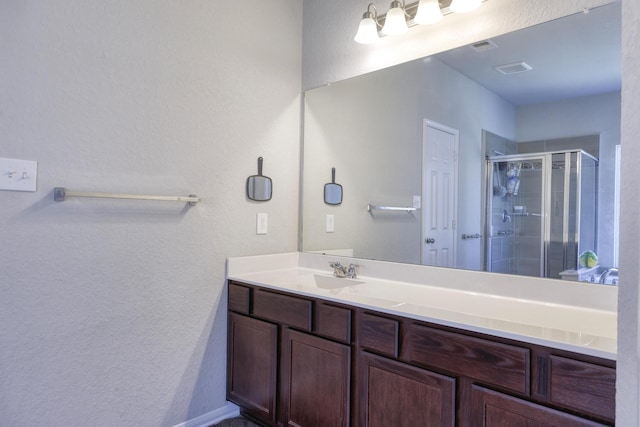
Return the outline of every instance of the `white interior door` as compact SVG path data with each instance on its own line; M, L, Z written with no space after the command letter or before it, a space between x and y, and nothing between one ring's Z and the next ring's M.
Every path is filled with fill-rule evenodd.
M422 199L422 264L426 265L446 267L454 267L456 260L456 243L455 234L457 214L457 165L458 131L440 124L424 119L423 128L423 168Z

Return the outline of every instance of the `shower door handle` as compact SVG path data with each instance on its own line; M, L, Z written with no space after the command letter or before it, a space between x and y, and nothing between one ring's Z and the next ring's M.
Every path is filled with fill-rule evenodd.
M435 243L435 238L425 238L425 243L427 244L431 244Z

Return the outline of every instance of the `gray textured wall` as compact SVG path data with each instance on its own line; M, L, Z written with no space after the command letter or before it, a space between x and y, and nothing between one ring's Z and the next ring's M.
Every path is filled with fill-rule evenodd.
M39 161L38 192L32 193L0 191L0 365L0 426L56 425L172 426L225 406L226 324L225 257L296 250L297 244L302 4L295 0L230 2L184 1L87 1L7 0L0 3L0 156ZM54 202L50 191L57 185L77 190L169 195L198 194L204 202L187 210L179 203L71 199L62 203ZM244 191L246 177L256 173L256 157L265 157L265 173L274 179L274 200L263 204L247 201ZM268 212L270 221L268 236L255 235L255 212Z

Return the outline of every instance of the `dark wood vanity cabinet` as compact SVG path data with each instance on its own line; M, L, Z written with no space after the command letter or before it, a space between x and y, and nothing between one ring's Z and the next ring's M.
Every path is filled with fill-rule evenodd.
M239 405L242 413L269 426L299 426L350 427L351 377L351 310L333 305L263 289L230 282L229 289L227 399Z
M241 407L241 412L268 426L341 427L488 426L612 426L615 418L615 361L608 360L423 322L411 319L230 281L227 398Z
M227 398L244 408L259 420L274 423L276 419L277 373L278 329L277 325L234 313L230 313L228 319L228 353Z

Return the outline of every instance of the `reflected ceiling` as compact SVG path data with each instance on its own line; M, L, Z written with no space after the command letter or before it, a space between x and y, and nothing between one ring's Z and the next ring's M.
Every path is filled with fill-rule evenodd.
M531 104L596 94L620 90L621 80L621 18L621 4L616 4L592 9L587 13L581 13L546 23L543 35L535 26L489 40L496 48L476 51L470 45L435 55L438 59L515 105ZM525 61L533 70L504 76L493 67ZM570 58L562 53L572 51Z

